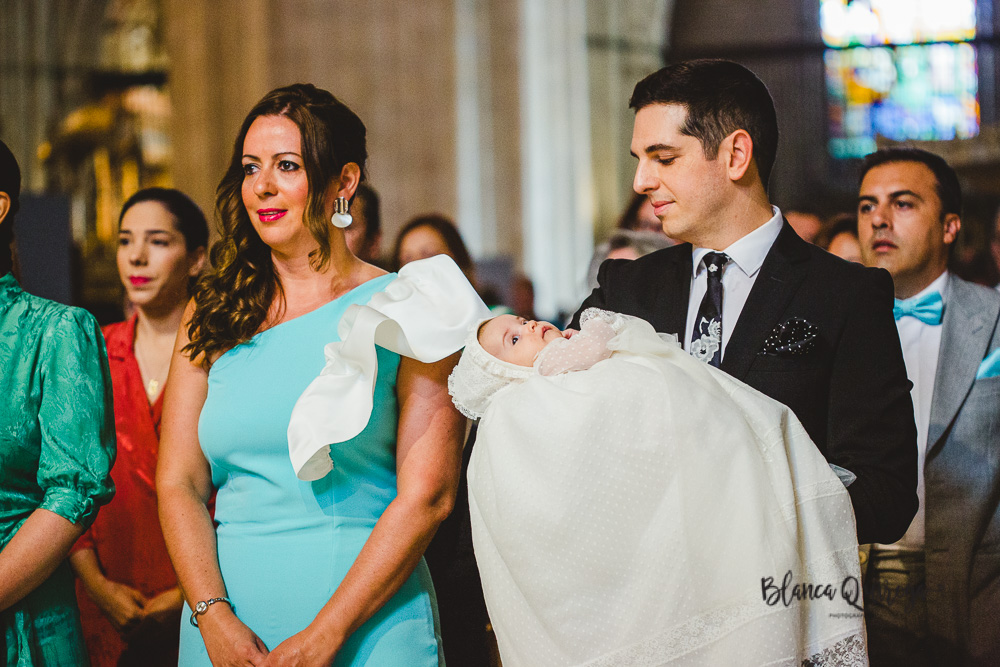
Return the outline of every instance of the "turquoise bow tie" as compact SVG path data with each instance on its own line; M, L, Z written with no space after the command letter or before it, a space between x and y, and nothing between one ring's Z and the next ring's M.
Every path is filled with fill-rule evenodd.
M894 303L893 314L897 321L906 316L910 316L930 325L940 325L943 317L943 301L940 293L935 291L918 298L903 300L896 299Z

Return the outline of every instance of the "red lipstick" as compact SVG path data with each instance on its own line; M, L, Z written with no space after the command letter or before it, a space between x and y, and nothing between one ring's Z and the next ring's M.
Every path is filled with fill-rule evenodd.
M259 218L261 222L270 222L278 220L286 214L288 210L282 209L259 209L257 212Z
M130 276L129 279L130 283L134 286L141 286L147 284L151 281L151 278L138 276Z

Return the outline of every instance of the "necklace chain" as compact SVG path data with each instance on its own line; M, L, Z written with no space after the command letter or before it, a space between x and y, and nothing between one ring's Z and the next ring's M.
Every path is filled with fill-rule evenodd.
M165 365L163 365L159 372L151 376L149 380L145 382L144 388L147 394L148 399L150 402L154 401L158 394L161 386L161 378L166 379L164 376L168 373L170 364L170 357L168 357ZM151 369L149 365L140 353L140 349L137 341L135 345L135 354L140 370L140 378L142 375L142 367L146 367L147 370Z

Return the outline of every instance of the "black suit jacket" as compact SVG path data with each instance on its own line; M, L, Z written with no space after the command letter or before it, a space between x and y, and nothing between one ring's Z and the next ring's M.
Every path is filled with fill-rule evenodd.
M859 543L894 543L904 534L916 512L916 433L910 389L893 314L893 282L888 272L844 261L800 239L786 221L762 266L727 345L721 369L791 408L828 461L852 471L858 478L849 488L857 521ZM570 326L578 327L581 312L591 306L644 318L658 331L684 337L692 272L692 245L682 244L633 260L607 260L597 274L599 284L574 317ZM818 343L810 353L799 356L776 356L762 353L766 338L775 326L793 317L799 317L818 327Z

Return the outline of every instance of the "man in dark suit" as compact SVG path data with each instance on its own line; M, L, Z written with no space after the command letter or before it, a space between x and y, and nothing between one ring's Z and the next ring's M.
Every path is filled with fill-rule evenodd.
M641 317L662 332L678 334L687 350L791 408L826 458L857 476L848 487L856 514L859 542L894 541L903 534L917 509L915 429L906 373L892 315L893 287L889 273L846 262L802 241L769 201L765 187L777 152L778 129L773 103L764 84L742 66L727 61L693 61L667 66L637 84L629 104L636 112L631 152L638 160L633 189L648 196L667 235L686 242L633 261L609 260L600 267L598 285L574 318L575 327L583 309L593 306Z
M897 325L912 390L917 433L919 511L901 541L872 546L867 568L865 606L872 665L1000 665L1000 356L1000 293L965 281L947 271L950 250L961 226L961 190L956 174L942 158L920 149L896 148L878 151L864 159L857 218L863 263L884 268L894 275Z

